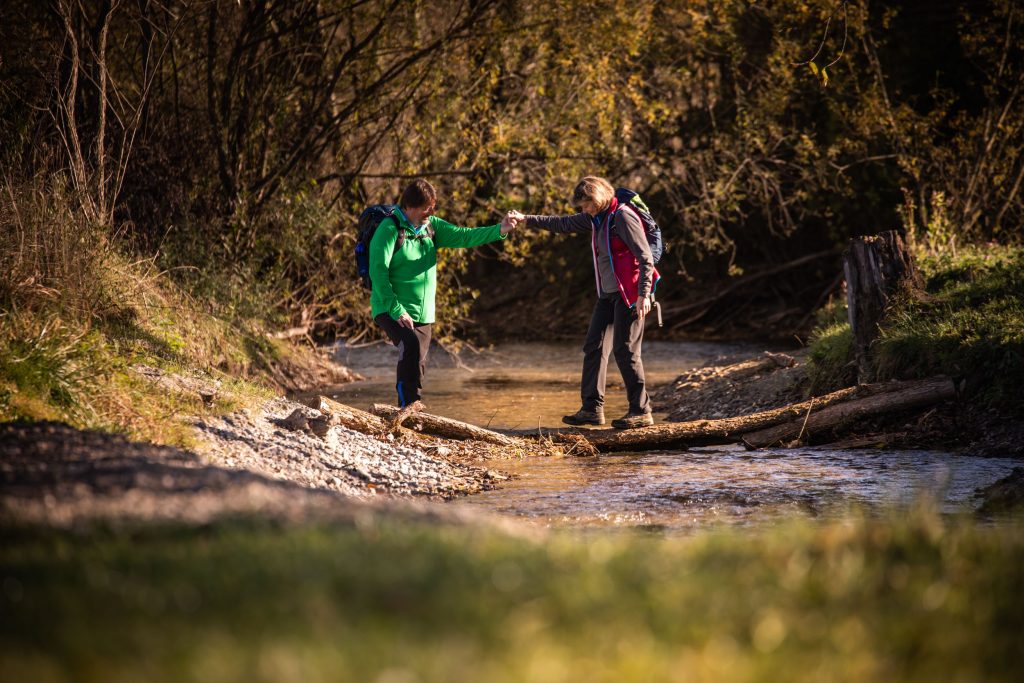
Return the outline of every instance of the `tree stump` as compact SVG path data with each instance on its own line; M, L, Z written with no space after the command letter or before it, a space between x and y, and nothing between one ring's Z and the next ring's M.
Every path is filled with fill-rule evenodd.
M896 231L889 231L873 236L864 236L851 239L843 257L847 291L848 318L854 338L858 385L875 381L875 367L871 354L871 346L879 332L879 327L894 296L903 291L912 291L921 287L921 280L902 236Z

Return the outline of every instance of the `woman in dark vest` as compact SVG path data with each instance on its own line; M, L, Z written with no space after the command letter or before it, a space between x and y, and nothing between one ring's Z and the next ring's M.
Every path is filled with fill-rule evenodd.
M653 424L651 401L646 390L641 351L645 317L651 310L653 292L660 280L640 218L628 205L620 207L613 187L603 178L588 176L578 182L571 200L580 213L569 216L524 215L510 211L509 217L555 233L589 233L593 258L597 299L583 348L584 355L581 384L582 406L577 412L563 417L563 422L573 425L604 425L604 399L608 358L613 354L625 384L629 405L627 414L612 421L612 427L626 429Z

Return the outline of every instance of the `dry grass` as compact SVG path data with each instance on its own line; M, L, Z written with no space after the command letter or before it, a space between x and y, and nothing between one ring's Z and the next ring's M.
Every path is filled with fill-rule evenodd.
M262 401L281 385L289 367L305 362L307 368L316 365L311 353L265 337L257 321L229 320L181 289L149 259L129 259L115 233L84 220L73 195L56 179L16 183L8 179L0 183L0 420L23 419L61 420L80 427L111 429L156 442L189 445L192 433L182 418L210 411L224 411ZM173 373L196 374L220 381L227 388L221 395L227 397L209 408L198 397L156 386L133 370L138 365L154 366Z
M0 300L12 315L29 315L47 312L57 313L67 321L82 322L109 305L104 299L103 283L95 276L101 271L112 250L107 234L97 226L89 224L75 208L70 192L57 181L48 188L41 179L33 183L17 184L7 179L0 188L0 248Z

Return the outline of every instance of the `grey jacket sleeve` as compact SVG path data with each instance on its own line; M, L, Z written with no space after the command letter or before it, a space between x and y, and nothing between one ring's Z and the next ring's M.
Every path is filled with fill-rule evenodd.
M566 216L526 215L525 222L528 227L542 228L551 232L565 234L591 232L594 227L590 216L584 213L579 213L574 215Z
M615 233L626 245L634 255L639 263L638 297L645 297L650 295L654 272L654 260L644 230L642 223L637 215L627 207L616 212L614 222Z

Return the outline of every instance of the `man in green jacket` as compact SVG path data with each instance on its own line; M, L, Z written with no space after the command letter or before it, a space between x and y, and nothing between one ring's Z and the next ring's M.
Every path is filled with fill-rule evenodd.
M384 219L377 228L370 243L369 254L369 268L372 285L371 304L373 318L399 350L396 387L400 406L404 407L421 398L422 381L435 313L437 249L475 247L505 238L510 230L515 229L517 221L508 215L499 224L478 228L457 227L433 215L436 202L436 191L430 183L418 178L406 188L392 217ZM400 248L396 249L400 229L404 235Z

